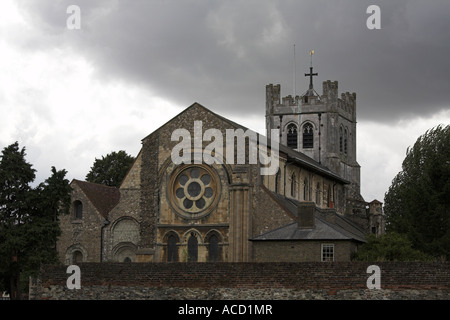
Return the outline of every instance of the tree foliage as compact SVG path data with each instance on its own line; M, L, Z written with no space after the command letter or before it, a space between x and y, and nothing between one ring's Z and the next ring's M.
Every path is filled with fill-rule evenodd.
M25 147L20 150L17 142L2 150L0 165L0 274L1 278L0 289L10 291L12 299L20 299L21 286L26 287L28 280L28 276L37 272L41 264L57 262L56 242L60 232L58 217L61 210L67 210L70 204L70 190L69 181L65 178L66 170L57 171L53 166L51 170L52 174L45 182L33 188L32 184L35 178L35 171L30 163L25 160Z
M367 242L359 249L354 258L354 260L363 261L424 261L431 260L431 257L418 250L412 249L412 244L409 240L406 235L395 232L390 232L378 237L373 234L367 236Z
M424 135L419 137L412 148L408 148L406 156L402 164L402 171L397 174L385 196L386 229L407 235L414 248L437 258L444 257L448 260L450 256L450 125L445 127L441 125L427 131Z
M115 187L119 187L122 181L133 163L135 158L127 154L125 151L122 150L118 152L113 152L105 156L100 159L96 159L90 171L86 176L86 181Z

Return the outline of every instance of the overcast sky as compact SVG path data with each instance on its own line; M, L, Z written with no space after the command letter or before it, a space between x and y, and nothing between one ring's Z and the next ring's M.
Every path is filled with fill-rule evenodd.
M51 165L68 171L68 179L84 179L95 159L114 151L124 150L135 157L139 151L142 139L195 101L234 121L264 134L265 86L270 83L281 84L281 96L293 93L293 45L296 52L296 94L302 94L308 88L308 79L302 76L309 68L309 50L314 49L313 63L319 76L315 78L315 89L322 94L322 80L339 81L339 92L357 92L357 125L358 161L361 166L362 194L366 201L377 199L384 202L384 194L399 171L408 146L412 146L418 137L437 124L450 124L450 0L365 1L361 0L298 1L166 0L82 0L0 0L0 149L17 141L27 150L27 159L37 171L37 183L49 177ZM381 30L369 30L366 25L368 7L373 4L381 8ZM66 21L73 14L66 11L71 4L81 8L81 29L70 30Z

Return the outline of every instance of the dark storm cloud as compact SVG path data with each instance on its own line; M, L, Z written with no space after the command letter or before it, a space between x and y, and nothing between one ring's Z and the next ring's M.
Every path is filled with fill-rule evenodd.
M283 96L293 92L293 44L296 43L297 95L307 90L307 80L302 76L309 68L308 50L315 49L314 65L320 76L315 79L316 89L321 94L321 81L338 79L340 91L357 92L359 120L389 121L412 116L426 116L449 107L450 71L450 4L449 0L435 1L244 1L72 1L20 1L22 10L35 26L34 35L21 45L32 50L64 46L90 60L97 69L97 75L106 81L114 79L135 83L183 107L196 101L216 111L238 114L264 114L265 84L281 83ZM77 31L69 31L65 28L68 15L65 10L71 3L81 7L82 29ZM367 6L377 4L381 9L381 30L367 30Z

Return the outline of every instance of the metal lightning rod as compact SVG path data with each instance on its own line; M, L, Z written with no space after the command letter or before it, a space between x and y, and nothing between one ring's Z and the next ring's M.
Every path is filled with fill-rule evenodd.
M295 47L295 43L293 46L293 98L295 101L296 93L296 70Z

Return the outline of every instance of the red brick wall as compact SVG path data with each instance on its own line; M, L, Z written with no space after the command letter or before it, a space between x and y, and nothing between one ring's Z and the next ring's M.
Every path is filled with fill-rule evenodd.
M80 264L82 287L97 286L124 286L155 287L206 288L282 288L305 289L367 289L366 283L368 278L371 274L367 273L367 267L372 264L378 265L381 270L381 289L391 289L396 290L409 289L426 290L431 289L450 290L450 263L394 262L380 262L376 263L356 262L336 262L332 263L310 262L302 263L88 263ZM41 287L45 288L53 285L60 286L66 286L66 281L69 276L66 272L67 266L43 266L40 278Z

